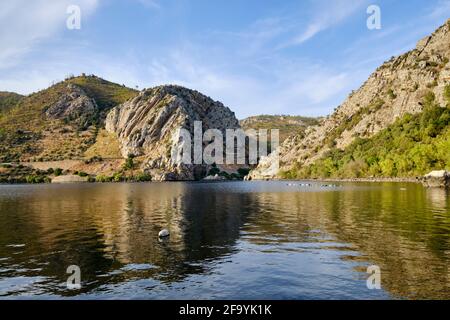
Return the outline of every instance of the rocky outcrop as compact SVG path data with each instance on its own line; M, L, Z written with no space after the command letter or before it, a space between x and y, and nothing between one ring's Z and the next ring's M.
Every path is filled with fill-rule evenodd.
M60 176L56 177L51 180L52 183L57 183L61 184L66 183L83 183L88 182L88 177L81 177L77 175L63 175L65 176Z
M220 176L217 174L213 176L213 175L208 176L203 179L205 181L224 181L228 179L224 178L226 177Z
M106 119L106 130L115 133L119 139L123 158L132 155L143 158L143 169L151 173L155 180L192 180L206 175L206 165L182 164L174 163L172 157L173 148L182 148L182 142L174 144L172 139L180 128L186 129L193 134L195 121L201 121L203 132L209 129L217 129L224 133L226 129L232 129L239 128L239 124L233 112L221 103L215 101L196 91L173 85L161 86L142 91L137 97L111 110Z
M450 172L448 172L444 170L440 171L434 171L426 175L421 179L424 186L431 188L449 188L450 186Z
M299 166L308 165L323 157L326 152L335 147L342 149L348 146L357 138L370 138L393 123L399 118L408 113L413 114L423 111L423 101L425 96L432 92L436 98L436 102L444 107L447 103L444 93L444 87L450 83L450 65L448 64L450 56L450 20L430 36L420 41L415 49L400 56L392 58L376 70L362 86L359 90L353 92L333 114L323 119L319 125L307 128L305 134L294 136L286 140L280 147L280 170L289 170L295 165ZM266 164L262 163L251 175L253 179L263 179L272 172L265 174Z
M46 116L50 119L64 119L81 127L89 126L98 112L98 107L94 99L90 98L79 86L69 83L66 88L67 92L62 95L57 102L49 107L45 112Z

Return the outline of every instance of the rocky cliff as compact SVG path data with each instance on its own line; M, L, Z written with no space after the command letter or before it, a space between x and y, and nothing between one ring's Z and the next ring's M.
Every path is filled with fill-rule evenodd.
M439 28L431 35L419 41L415 49L386 62L373 73L360 89L352 93L336 110L333 114L322 120L319 125L307 128L304 136L295 136L288 139L279 147L281 168L279 173L275 175L271 172L267 172L265 165L261 164L249 175L254 179L259 179L278 176L284 170L289 170L293 167L303 167L313 164L333 149L344 150L358 138L368 139L390 126L398 119L408 114L414 114L421 113L424 109L424 100L432 96L438 106L446 106L447 102L445 95L446 87L450 82L450 67L448 63L450 55L450 19L446 24ZM263 163L271 163L270 158Z
M80 127L86 128L95 123L95 119L98 117L99 109L94 99L89 97L82 88L74 84L68 83L66 89L66 93L60 96L59 100L55 103L49 106L45 113L48 119L56 119L65 120L66 122L70 122Z
M195 121L201 121L203 132L209 129L219 129L224 133L226 129L239 128L239 123L232 111L221 103L215 101L196 91L173 85L167 86L161 86L142 91L138 96L111 110L106 119L106 130L117 135L119 140L123 157L135 156L142 159L141 166L145 171L150 173L155 180L192 180L206 174L207 167L203 165L195 165L177 164L170 160L173 145L172 139L178 128L184 128L193 134Z

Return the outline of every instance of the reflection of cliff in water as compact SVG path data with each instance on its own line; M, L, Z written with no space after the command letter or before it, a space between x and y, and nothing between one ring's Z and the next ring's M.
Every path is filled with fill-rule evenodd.
M418 185L408 185L404 190L400 184L350 185L334 190L315 188L297 189L286 187L286 183L272 183L224 184L189 184L179 183L149 184L122 184L12 187L9 194L0 193L0 295L16 290L8 279L21 279L23 291L32 290L34 294L51 292L62 295L79 294L67 291L64 285L67 278L66 268L73 264L81 266L84 293L108 290L124 283L142 279L148 282L148 288L157 287L161 282L169 284L182 281L191 275L212 273L216 265L225 261L241 248L241 241L273 250L291 250L286 254L301 254L303 250L329 250L342 252L342 258L353 263L365 278L365 265L374 264L381 266L383 287L397 297L418 298L449 298L450 206L449 194L442 190L427 190ZM160 242L157 235L162 228L171 229L170 240ZM292 270L302 277L301 270Z
M64 186L60 188L50 187L46 190L38 189L17 207L9 207L8 202L0 201L0 210L8 214L2 218L0 237L0 255L14 258L18 272L11 272L2 276L47 277L41 284L42 288L60 294L67 294L65 287L55 286L55 281L63 285L67 279L66 268L70 265L80 265L83 276L83 292L88 292L106 282L110 284L123 282L132 277L149 278L165 282L179 281L191 274L208 272L208 263L233 252L233 247L245 218L236 208L245 207L247 197L213 192L205 196L204 190L197 190L182 183L167 184L126 184L94 186ZM1 243L38 243L39 245L22 247L23 255L15 255L12 248L6 247ZM160 241L157 234L163 227L172 231L169 241ZM37 257L32 262L28 261L29 256ZM10 204L17 206L17 200ZM24 218L24 212L30 213Z

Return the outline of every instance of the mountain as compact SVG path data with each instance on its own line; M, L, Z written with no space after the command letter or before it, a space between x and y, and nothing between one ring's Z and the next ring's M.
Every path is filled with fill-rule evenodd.
M279 115L260 115L256 116L249 117L240 121L241 128L245 130L252 129L256 130L265 129L269 131L269 133L271 129L280 129L279 139L280 137L280 143L285 141L288 138L292 136L298 136L302 135L305 131L307 127L318 124L319 120L318 118L311 118L299 116Z
M430 170L450 168L449 152L450 148L449 114L450 92L450 65L448 64L450 56L450 20L431 35L419 41L415 49L397 57L392 58L377 69L361 87L350 95L331 115L321 121L318 125L307 128L305 134L295 136L287 139L279 148L281 170L275 175L266 168L265 164L272 161L265 160L249 175L254 179L272 178L387 177L395 176L408 177L423 174Z
M8 95L8 100L1 99L0 101L9 101L7 107L0 117L0 162L7 162L18 161L22 162L43 161L52 161L79 158L83 157L85 151L95 143L97 135L102 126L107 113L111 108L137 95L137 91L102 79L95 76L84 76L72 77L39 92L23 97L15 95Z
M45 182L54 179L65 181L87 179L101 181L116 181L131 180L135 181L160 180L195 180L206 176L212 168L214 173L227 177L243 178L243 171L239 174L235 173L240 167L193 165L184 165L171 162L172 151L182 148L184 142L180 141L175 146L172 142L172 137L180 127L193 134L195 121L201 121L203 132L209 129L220 129L225 137L225 130L239 128L239 122L232 111L220 103L196 91L173 85L160 86L139 92L121 85L110 82L95 76L83 75L79 77L71 77L44 90L24 97L13 94L1 94L0 98L4 106L0 115L0 164L0 182Z
M239 123L233 112L222 104L196 91L173 85L166 85L144 90L138 96L111 110L106 119L106 130L116 135L120 142L121 152L124 157L134 156L140 158L143 168L157 180L194 180L206 175L207 166L201 165L178 165L171 162L173 144L171 139L179 128L184 128L190 133L194 132L194 121L201 121L203 132L209 129L219 129L225 137L225 130L240 128ZM181 142L174 148L181 148Z

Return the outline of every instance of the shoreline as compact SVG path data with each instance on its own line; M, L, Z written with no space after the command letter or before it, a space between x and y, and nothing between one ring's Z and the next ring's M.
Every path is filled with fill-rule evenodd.
M392 177L390 178L340 178L318 179L306 179L309 181L314 181L335 182L368 182L373 183L392 182L414 183L418 183L420 184L421 182L418 177L412 178L404 178Z
M51 182L33 183L29 183L22 181L8 183L2 182L0 185L43 185L74 184L106 184L129 183L174 183L178 182L193 183L193 182L200 183L208 183L231 182L279 182L298 182L302 181L311 182L341 182L378 183L388 182L399 183L411 183L422 184L419 178L339 178L317 179L270 179L252 180L248 181L244 180L223 180L219 181L197 180L199 181L191 180L163 181L154 180L152 181L136 181L132 180L128 181L107 181L103 182L95 181L71 181Z
M392 182L415 183L422 183L419 177L410 178L406 177L378 177L376 178L324 178L316 179L312 178L286 179L269 178L265 179L254 179L249 181L278 181L295 182L299 181L316 182L368 182L373 183Z

